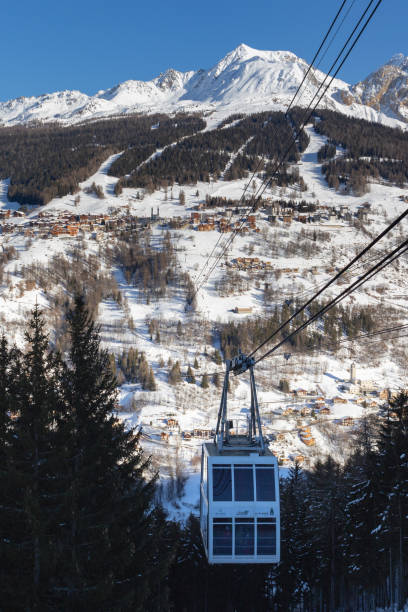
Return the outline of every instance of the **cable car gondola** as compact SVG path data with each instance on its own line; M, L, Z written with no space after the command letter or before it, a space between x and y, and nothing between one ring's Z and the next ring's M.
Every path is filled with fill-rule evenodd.
M203 444L202 452L200 496L200 528L207 557L209 564L246 564L277 563L280 559L279 477L277 459L265 446L263 438L253 370L254 360L241 355L235 359L227 361L222 395L214 441ZM242 373L248 369L250 373L251 395L251 404L246 435L232 434L227 413L227 400L229 372Z

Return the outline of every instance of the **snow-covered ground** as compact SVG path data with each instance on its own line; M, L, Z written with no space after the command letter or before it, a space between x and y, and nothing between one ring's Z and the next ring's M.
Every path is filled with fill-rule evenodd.
M150 304L141 298L140 289L128 284L119 267L109 268L104 261L101 268L112 274L122 295L121 304L111 299L103 300L99 309L103 345L116 354L132 346L144 352L155 373L157 391L142 391L138 384L122 384L119 397L120 415L129 425L143 428L143 445L161 469L163 483L171 483L177 466L186 478L185 491L181 499L172 499L168 488L163 488L163 500L172 516L180 518L197 509L199 493L198 480L201 439L184 439L183 434L196 428L211 429L215 427L220 391L211 383L208 390L185 382L173 387L167 381L168 361L180 361L183 370L197 358L199 365L197 372L215 372L221 369L206 353L212 353L216 345L210 347L201 332L207 327L209 333L220 321L241 321L247 316L263 316L268 311L263 300L263 286L266 282L273 286L278 304L288 297L299 295L303 300L330 278L329 268L343 265L407 207L399 198L405 192L393 186L374 184L365 196L340 195L328 188L317 162L317 151L325 141L308 126L310 143L297 167L309 188L301 193L275 188L267 197L299 198L329 206L345 205L353 212L364 203L369 203L369 222L364 233L343 220L334 222L324 218L317 224L305 224L295 221L286 227L280 220L273 227L262 210L257 212L257 226L261 231L238 235L209 278L197 292L197 312L186 312L184 296L176 292ZM344 456L345 442L353 433L362 415L377 415L382 401L373 393L361 394L347 389L351 362L357 361L357 379L374 382L376 390L406 388L406 351L401 341L395 340L399 352L372 342L361 348L358 343L346 344L336 355L328 350L284 359L282 353L262 362L257 370L259 402L265 431L283 464L283 473L301 454L306 465L330 451L338 460ZM160 223L152 223L152 244L159 244L168 228L165 221L177 217L187 217L207 195L240 199L246 180L212 182L182 187L186 197L185 207L179 204L179 186L137 198L138 189L127 189L117 198L113 191L116 179L106 173L118 154L105 161L97 173L80 185L79 202L71 195L56 199L40 209L30 210L28 219L35 222L39 213L106 214L125 213L148 217L159 210ZM50 296L55 289L21 288L20 267L34 262L45 263L58 253L67 255L80 242L86 252L96 255L111 239L108 233L100 245L86 231L83 237L30 237L18 232L27 219L11 217L8 222L15 224L15 232L0 235L3 249L13 247L19 256L5 265L0 294L0 322L11 338L22 344L27 314L37 301L51 321ZM217 231L199 232L189 228L169 231L176 249L179 270L188 272L194 282L203 278L203 266L211 254L211 262L222 252L229 234L222 235ZM407 262L402 260L398 269L392 266L349 298L348 303L367 304L381 308L392 305L398 312L400 324L407 323ZM222 297L216 285L226 274L226 263L249 253L263 261L270 261L272 268L258 285L249 272L239 273L244 280L243 293ZM168 344L150 339L147 327L147 319L155 319L168 326L180 322L187 327L197 325L198 338L185 336ZM249 384L245 376L234 381L230 406L232 418L243 418L249 402ZM327 233L313 256L306 259L300 254L284 251L289 243L296 244L314 230ZM277 387L281 379L289 380L291 389L304 389L309 395L296 397L281 393ZM7 201L7 181L0 182L0 204L2 209L16 210L17 205ZM309 425L316 444L308 448L302 441L299 430ZM404 221L382 248L399 240L408 230L408 222ZM102 187L106 198L101 199L84 191L94 182ZM331 413L321 416L315 402L321 396ZM252 308L252 314L234 314L236 306ZM336 295L343 287L336 285L325 293L326 297ZM167 420L171 417L178 421L178 428L169 430ZM342 425L344 417L356 419L352 425ZM161 432L170 433L168 441L161 441ZM293 273L275 273L286 269L298 269ZM345 403L334 403L334 397L341 397ZM289 406L293 409L291 414L283 414Z
M90 96L78 91L63 91L44 94L38 97L22 97L0 103L0 123L7 125L33 122L60 122L64 124L72 124L135 113L157 113L195 112L207 114L211 128L229 115L236 113L254 113L269 110L285 110L302 82L302 87L296 98L296 105L306 107L315 97L317 89L327 76L319 70L314 70L304 82L303 78L309 67L306 61L289 51L270 51L254 49L245 44L241 44L208 70L181 72L171 69L150 81L129 80ZM364 95L364 82L360 82L357 89L338 79L334 79L323 98L322 103L325 107L353 116L394 126L406 127L406 114L404 103L404 88L400 85L390 98L395 104L380 104L380 111L376 110L377 105L369 104L371 98ZM399 61L402 83L406 73L404 65L405 59L402 55ZM379 79L378 89L383 86L386 93L387 83ZM396 67L393 58L383 68ZM373 90L369 82L367 94ZM360 103L367 98L367 104Z

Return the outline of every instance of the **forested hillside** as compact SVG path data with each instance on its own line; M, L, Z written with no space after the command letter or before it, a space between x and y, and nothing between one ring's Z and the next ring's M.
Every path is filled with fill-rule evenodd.
M364 120L347 117L331 111L317 111L314 124L317 132L328 137L330 145L322 147L320 154L320 160L325 162L322 169L330 187L337 188L341 185L353 190L357 195L365 192L369 179L388 181L392 184L402 187L408 182L408 141L406 135L402 130L368 122ZM336 148L333 144L344 148L342 154L335 158Z
M264 112L233 121L233 125L224 125L220 128L195 135L185 139L138 169L135 164L124 166L127 172L132 172L131 176L124 180L123 184L130 187L144 187L151 191L158 188L176 183L183 184L194 184L199 181L217 180L226 168L227 163L231 158L231 162L224 176L224 180L233 180L247 176L248 172L268 170L271 163L286 152L288 142L292 137L292 125L282 112ZM290 147L287 158L288 162L297 162L300 154L307 145L308 140L305 136L299 139L298 144ZM286 163L281 170L282 177L276 178L277 184L287 184L291 182L286 173ZM111 174L117 172L119 164L113 164ZM122 157L129 158L132 154L128 152Z
M125 187L143 188L150 192L176 184L183 185L223 178L226 182L242 178L255 171L261 177L271 178L273 184L285 187L297 183L302 191L307 188L299 171L289 171L289 164L297 162L308 143L308 135L303 131L298 131L305 114L301 109L293 109L287 117L281 112L265 112L246 116L234 115L222 122L218 128L203 132L206 122L197 115L178 114L171 117L159 114L104 120L73 127L48 126L0 128L0 179L10 179L8 198L23 204L47 204L51 199L77 192L79 183L93 174L105 159L114 153L123 152L112 164L108 171L111 176L118 177L117 194ZM368 179L388 181L401 187L408 181L408 145L402 131L327 111L319 111L314 120L315 129L330 140L319 152L322 169L330 187L338 188L342 186L358 194L366 191ZM286 160L275 175L276 161L286 153ZM344 154L336 156L336 144L344 149ZM294 133L298 133L296 143L289 146Z
M104 160L114 153L128 149L136 165L147 158L157 149L204 128L206 123L198 116L181 114L171 117L156 114L95 122L73 127L47 126L0 128L0 179L11 178L7 197L22 204L45 204L55 197L59 197L78 191L78 183L83 181L95 172Z

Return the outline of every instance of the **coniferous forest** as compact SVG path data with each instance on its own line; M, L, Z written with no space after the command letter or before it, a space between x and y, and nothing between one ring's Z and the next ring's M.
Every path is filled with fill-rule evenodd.
M0 179L9 179L8 196L10 200L16 200L22 204L46 204L55 197L60 197L78 191L78 183L91 176L110 155L127 149L126 154L117 160L115 168L120 172L126 173L129 157L132 169L147 158L157 149L204 128L206 124L199 116L180 114L170 118L160 113L148 116L137 116L104 120L71 127L63 127L56 125L0 128Z
M279 566L208 566L202 549L197 517L191 516L184 526L168 520L163 509L156 502L157 477L139 444L140 434L126 429L115 416L117 382L110 366L110 356L100 348L99 334L80 295L65 315L70 343L64 356L51 348L41 311L35 307L26 331L26 349L22 351L8 344L4 335L0 342L0 510L1 534L0 609L5 611L48 610L158 611L203 612L223 610L240 612L285 611L357 612L394 605L401 607L408 595L408 396L402 393L390 400L387 418L380 423L366 419L351 454L342 465L325 456L308 473L295 466L281 482L282 556Z
M121 153L108 170L109 174L119 178L115 193L119 194L124 187L136 187L152 191L176 184L192 184L222 177L227 181L247 177L249 173L256 172L262 178L270 178L275 184L286 187L297 182L303 191L307 188L298 172L289 172L288 164L297 162L308 144L308 135L299 128L305 118L305 112L295 107L288 116L281 112L265 112L246 116L232 115L213 130L204 131L206 121L199 115L181 113L171 116L162 114L142 115L103 120L76 126L62 127L58 125L17 126L0 129L0 179L9 179L8 198L21 204L40 205L50 202L54 198L76 193L80 182L90 177L111 154ZM313 119L315 130L329 139L318 154L322 169L330 187L352 190L356 195L366 192L368 179L385 181L403 187L408 180L408 152L406 138L401 130L348 117L332 111L318 111ZM276 174L276 161L285 154L287 159ZM297 133L296 143L287 151L285 144ZM336 145L344 149L344 154L336 155Z
M330 187L338 188L341 184L348 190L352 189L356 195L361 195L366 192L369 179L385 181L397 186L403 188L408 181L408 145L406 136L401 129L388 127L360 119L352 118L331 111L325 110L316 113L314 126L317 132L328 137L328 143L321 148L318 157L319 161L323 162L322 171ZM344 150L336 157L336 144Z

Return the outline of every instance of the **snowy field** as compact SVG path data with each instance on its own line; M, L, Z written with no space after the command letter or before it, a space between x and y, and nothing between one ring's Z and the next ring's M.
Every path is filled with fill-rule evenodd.
M184 382L174 387L168 383L168 362L180 361L182 372L197 359L199 366L197 373L205 371L210 375L222 369L206 354L219 347L184 336L174 343L155 342L150 337L146 320L156 319L169 328L178 323L213 330L222 322L243 320L247 317L264 316L267 311L263 298L263 287L248 274L242 273L244 290L224 297L217 288L225 275L227 262L249 255L270 262L272 270L265 280L274 287L277 305L294 296L304 300L333 275L328 269L343 266L408 206L399 198L406 192L393 186L373 184L365 196L340 195L327 187L317 160L317 152L325 140L310 127L306 128L311 141L297 167L307 186L307 192L276 188L263 195L269 198L301 198L321 206L336 207L345 206L352 214L365 204L369 213L365 232L342 219L333 221L323 216L319 223L306 225L295 220L287 227L280 220L272 226L263 210L257 212L256 224L260 231L237 236L206 283L198 291L196 312L185 312L185 298L178 293L150 303L142 299L139 289L128 284L121 269L103 262L102 270L114 277L122 297L121 303L108 298L100 304L98 314L104 347L117 355L133 346L144 353L154 372L157 391L142 391L139 384L123 383L119 392L120 416L130 426L143 427L143 446L160 469L163 484L163 500L172 517L181 518L198 509L200 438L185 439L184 434L195 429L215 428L220 392L212 383L207 389ZM385 388L397 389L407 387L405 339L401 339L378 350L379 343L348 343L336 355L328 350L285 359L282 353L262 362L257 371L259 400L265 433L280 460L283 475L298 457L306 466L330 452L337 459L343 459L363 415L378 415L382 402L378 394ZM179 202L179 186L139 197L138 189L125 189L118 198L114 194L115 178L108 176L107 169L120 154L108 158L96 174L80 185L79 202L71 195L55 199L46 206L29 211L26 217L9 217L14 231L0 235L2 250L14 248L17 255L5 264L0 294L0 322L10 339L23 346L23 330L29 312L37 301L52 324L50 295L59 289L21 288L20 268L37 262L45 264L58 254L69 256L77 244L98 258L102 246L109 245L109 233L98 244L87 230L79 237L57 236L46 238L24 235L24 229L42 213L81 215L92 214L150 216L159 212L160 223L152 223L152 243L160 246L169 221L178 217L188 218L206 195L240 199L246 180L212 182L182 187L187 201L183 207ZM399 325L408 323L406 260L402 259L348 298L346 303L384 308L391 305L398 314ZM217 231L200 232L186 228L169 230L176 250L179 271L188 272L193 282L197 281L208 257L215 261L227 240ZM330 237L320 241L317 254L306 259L299 254L290 255L283 245L305 240L305 230L321 232ZM231 402L231 418L245 418L249 397L248 376L234 380ZM348 388L351 362L356 362L357 378L370 390L364 394ZM169 485L178 472L186 480L182 499L172 498ZM7 201L7 181L0 181L0 206L2 211L18 209L18 204ZM406 236L408 223L405 219L378 252ZM281 378L289 381L291 390L304 390L304 395L283 394L277 387ZM310 426L315 444L309 447L302 442L301 429ZM102 186L105 196L103 200L85 191L93 182ZM325 299L336 295L343 287L336 285L325 293ZM250 314L235 314L236 307L253 309ZM168 418L177 419L178 427L169 431ZM319 414L319 402L329 408L329 415ZM353 417L352 425L343 424L345 417ZM286 269L298 270L293 273L275 273ZM161 439L162 432L169 433L167 442Z

